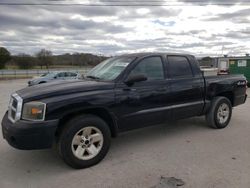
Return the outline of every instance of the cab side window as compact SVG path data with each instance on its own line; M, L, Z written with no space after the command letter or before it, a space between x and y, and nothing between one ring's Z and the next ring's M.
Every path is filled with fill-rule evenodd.
M65 77L65 72L60 72L62 73L58 73L57 76L58 77L60 78Z
M190 65L190 64L187 58L183 56L168 56L169 68L169 73L170 77L174 78L177 77L192 77L193 75Z
M66 72L66 77L76 77L78 75L76 73L68 72Z
M164 79L163 64L161 58L162 57L149 57L140 61L139 64L137 64L135 68L131 71L130 76L140 74L144 74L147 78L149 80L155 80Z

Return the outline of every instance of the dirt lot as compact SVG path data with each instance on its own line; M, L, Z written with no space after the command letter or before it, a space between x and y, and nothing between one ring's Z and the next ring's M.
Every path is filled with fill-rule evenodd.
M250 186L250 149L249 145L250 141L250 115L249 111L250 107L250 98L245 104L234 109L230 126L222 130L215 130L207 127L203 117L199 117L147 128L126 133L121 135L113 140L111 148L105 159L99 164L91 168L80 170L76 170L72 169L63 163L53 150L23 151L14 149L8 145L6 141L0 138L0 188L28 187L32 188L65 187L69 188L78 187L113 187L117 188L124 187L153 187L159 184L161 176L166 177L173 177L181 179L186 183L181 187L208 188L206 187L220 188L224 187L231 188L245 188ZM4 115L9 99L9 95L16 90L26 86L27 80L13 80L11 81L0 81L0 118Z

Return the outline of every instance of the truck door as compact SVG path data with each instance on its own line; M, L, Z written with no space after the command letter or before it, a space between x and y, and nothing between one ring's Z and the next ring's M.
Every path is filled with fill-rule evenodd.
M118 113L119 119L118 125L120 130L127 130L146 126L155 124L162 123L166 117L170 115L170 110L168 94L170 94L169 84L165 76L164 66L161 56L150 56L138 61L135 66L129 74L128 72L128 77L132 75L144 74L148 79L145 81L137 82L130 86L123 83L118 84L116 88L116 98L118 102L119 108L115 111Z
M172 56L167 56L168 68L169 75L170 79L171 97L171 102L173 117L175 119L185 118L198 115L202 112L203 104L204 104L203 99L202 87L203 85L203 80L200 74L195 75L193 70L191 64L186 56L170 55Z

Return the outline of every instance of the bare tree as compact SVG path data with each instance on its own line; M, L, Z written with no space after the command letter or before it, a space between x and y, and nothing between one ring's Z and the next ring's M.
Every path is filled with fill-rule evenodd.
M53 63L52 52L48 50L44 49L41 49L36 55L38 59L38 63L41 67L41 70L43 66L46 66L47 70L52 63Z

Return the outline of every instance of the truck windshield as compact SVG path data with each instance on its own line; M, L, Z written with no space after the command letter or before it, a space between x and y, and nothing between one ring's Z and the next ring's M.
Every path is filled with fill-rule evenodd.
M109 80L113 80L118 77L123 70L136 58L134 57L116 57L105 60L96 66L91 70L87 73L86 77L89 78L96 79Z

